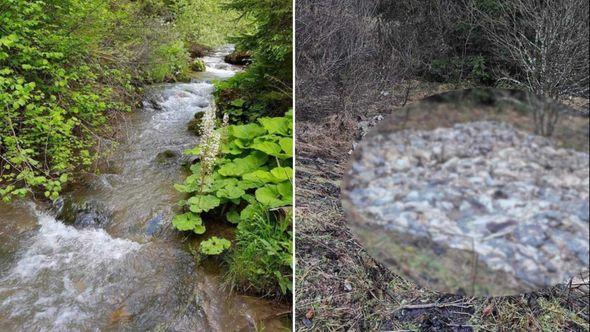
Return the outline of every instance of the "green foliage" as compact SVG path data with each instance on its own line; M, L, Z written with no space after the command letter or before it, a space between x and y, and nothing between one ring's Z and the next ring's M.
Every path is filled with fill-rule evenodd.
M231 247L231 243L228 239L220 238L214 236L202 242L201 243L199 249L201 254L208 255L218 255Z
M471 80L477 83L489 84L491 79L491 75L486 64L487 62L486 57L479 55L475 55L471 56L466 56L465 58L454 56L449 58L435 59L431 61L427 75L426 75L429 79L440 82L457 82L461 80Z
M226 7L241 13L243 18L255 22L255 26L252 33L244 34L234 39L239 50L249 50L252 54L252 62L249 66L247 71L240 73L230 79L217 84L216 101L221 112L229 114L231 123L251 122L260 116L281 116L292 106L292 0L231 0Z
M152 81L158 82L180 80L186 79L188 77L190 58L183 41L179 40L175 40L175 41L161 45L156 48L150 60L149 77Z
M486 65L486 58L482 56L476 56L471 59L472 68L471 73L471 77L475 80L482 83L489 82L491 78L491 75Z
M212 174L204 179L201 175L201 163L191 165L192 175L188 176L183 184L174 185L176 189L192 196L187 200L182 202L183 206L193 213L199 214L211 211L217 208L228 211L230 222L237 223L242 219L249 217L260 208L267 209L292 205L292 138L293 132L291 111L282 118L259 118L257 123L241 125L232 125L224 128L221 149L223 156L217 160ZM193 230L186 224L192 224L181 214L179 225L174 224L178 230ZM197 226L201 225L200 219L191 218ZM201 152L188 149L185 153L191 154ZM201 234L199 227L196 233Z
M206 231L205 227L201 218L198 214L191 212L186 213L177 215L173 218L172 222L173 226L179 230L184 231L192 231L198 234L202 234Z
M111 113L117 111L129 111L139 95L136 85L149 82L172 81L186 78L191 64L187 48L188 43L215 44L240 25L233 21L237 14L223 10L218 1L210 0L106 0L4 0L0 6L0 196L4 201L38 191L48 198L56 199L68 180L68 176L91 165L97 156L94 146L99 139L113 135L106 126Z
M243 290L248 290L261 294L268 294L272 293L283 296L291 292L292 266L292 253L291 210L286 210L285 215L273 214L268 212L263 212L240 222L237 228L235 249L229 259L229 264L228 278L233 287Z
M213 0L174 0L173 5L175 18L176 28L186 43L196 43L210 47L220 45L227 42L229 37L231 37L238 32L246 32L250 30L252 24L251 20L247 19L238 20L240 14L234 10L221 7L223 1Z
M290 219L286 218L283 211L292 205L292 181L293 177L292 160L292 149L293 123L292 112L288 111L283 117L261 117L254 123L226 126L223 130L221 149L222 157L218 158L212 173L206 177L202 176L200 162L191 166L192 174L185 179L184 183L175 185L176 189L189 195L188 199L180 202L187 212L174 216L173 225L179 230L203 234L205 230L202 220L204 214L216 213L223 216L230 223L237 224L236 247L229 256L231 275L236 287L245 288L251 287L256 293L265 293L278 288L283 295L290 291L291 279L291 246ZM200 252L206 255L218 255L229 247L229 241L212 238L201 243ZM197 149L184 151L189 154L200 153Z
M51 2L15 0L9 0L3 7L0 18L0 126L1 184L0 196L7 200L14 196L22 197L33 190L38 189L48 198L55 199L68 179L68 174L83 166L88 166L93 160L92 148L95 130L106 122L106 110L122 109L114 99L112 89L101 85L100 66L96 64L89 65L84 61L88 53L86 49L92 41L85 37L71 33L73 21L88 13L88 8L75 1L63 1L58 5ZM112 70L108 74L114 74L118 80L127 86L129 77ZM71 17L66 17L66 13L72 13Z

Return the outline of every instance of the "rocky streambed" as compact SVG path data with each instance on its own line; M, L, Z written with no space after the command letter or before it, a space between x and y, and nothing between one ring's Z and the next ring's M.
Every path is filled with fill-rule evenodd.
M589 154L554 147L551 140L518 130L508 124L491 121L463 123L430 131L412 130L376 134L366 139L356 152L345 185L344 204L352 220L350 226L370 252L383 262L422 284L442 291L500 295L526 291L557 284L588 268L589 254Z

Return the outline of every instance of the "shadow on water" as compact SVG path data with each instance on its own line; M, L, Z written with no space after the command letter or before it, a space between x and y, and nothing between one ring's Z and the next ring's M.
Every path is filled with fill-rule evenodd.
M171 186L185 177L182 165L187 162L181 151L198 144L198 138L188 132L187 125L196 113L213 106L213 86L210 80L230 78L239 68L223 63L223 56L231 51L231 47L224 47L204 59L208 71L196 74L191 83L162 84L147 88L142 109L126 117L119 129L124 140L101 163L101 173L88 175L65 194L58 220L53 210L29 202L0 205L0 330L87 330L91 329L138 330L155 329L181 331L210 330L254 330L259 322L264 321L268 331L285 327L278 314L288 309L283 305L252 297L229 293L222 285L222 275L218 266L200 266L186 249L186 242L182 235L172 229L170 223L180 196ZM215 232L231 232L228 227L215 226Z

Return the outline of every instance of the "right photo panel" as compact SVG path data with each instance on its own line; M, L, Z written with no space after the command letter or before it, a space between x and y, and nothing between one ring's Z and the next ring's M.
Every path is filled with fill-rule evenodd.
M572 0L465 0L459 1L413 0L343 0L331 1L297 0L295 6L296 123L295 322L296 331L589 331L589 137L589 1Z

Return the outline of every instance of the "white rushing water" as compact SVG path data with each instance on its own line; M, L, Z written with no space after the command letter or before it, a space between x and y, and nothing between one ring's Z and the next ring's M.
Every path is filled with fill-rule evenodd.
M235 73L235 68L228 64L223 61L225 54L231 53L234 48L232 45L230 45L220 48L210 55L203 58L203 60L205 63L206 73L210 73L214 75L219 78L227 78L232 77Z
M101 229L78 229L64 224L48 214L36 212L39 226L37 234L27 242L28 247L21 255L13 267L0 281L0 311L9 314L10 318L21 321L23 325L35 330L36 322L42 321L45 328L65 329L69 326L74 326L88 318L92 305L104 295L110 285L107 281L118 265L123 264L127 255L140 249L141 245L132 241L114 238ZM101 280L96 280L98 276Z

